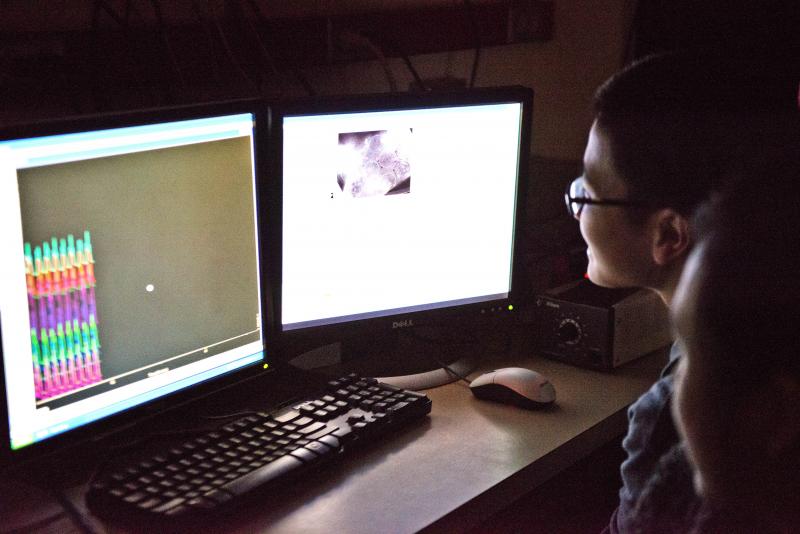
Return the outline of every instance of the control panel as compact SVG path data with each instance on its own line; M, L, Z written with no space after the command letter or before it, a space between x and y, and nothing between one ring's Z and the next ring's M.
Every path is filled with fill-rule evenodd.
M530 320L535 326L535 343L538 350L544 355L583 367L599 369L611 369L666 345L671 341L666 307L656 293L641 289L611 289L598 287L587 280L581 280L555 289L536 297Z

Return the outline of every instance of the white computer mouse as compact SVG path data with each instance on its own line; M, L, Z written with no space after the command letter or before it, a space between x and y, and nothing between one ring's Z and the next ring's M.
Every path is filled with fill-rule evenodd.
M477 398L515 405L528 409L535 409L551 405L556 399L555 389L552 383L540 373L529 369L517 367L511 367L494 370L478 377L470 383L470 389Z

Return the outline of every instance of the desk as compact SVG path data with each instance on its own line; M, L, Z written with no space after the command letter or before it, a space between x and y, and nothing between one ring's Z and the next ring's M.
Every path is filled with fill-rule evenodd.
M320 473L313 482L294 484L280 497L244 505L217 527L227 532L324 533L464 532L625 431L627 406L654 382L667 358L666 351L658 351L610 373L585 370L536 356L514 357L483 364L479 372L507 366L525 366L540 371L551 379L557 389L557 404L550 410L530 411L476 399L462 381L426 391L434 403L429 419L387 438L385 442L358 451ZM74 488L72 495L80 495L81 488Z

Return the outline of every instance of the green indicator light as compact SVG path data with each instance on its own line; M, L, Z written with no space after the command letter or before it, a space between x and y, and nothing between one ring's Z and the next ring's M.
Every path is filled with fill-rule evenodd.
M263 363L263 369L267 369L269 368L269 364L265 363L264 365Z
M514 306L511 304L508 305L508 310L511 311L515 310L514 309Z

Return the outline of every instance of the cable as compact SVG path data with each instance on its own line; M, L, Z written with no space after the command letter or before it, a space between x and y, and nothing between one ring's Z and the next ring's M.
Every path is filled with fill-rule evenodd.
M119 14L110 6L109 6L105 0L94 0L94 5L96 8L100 8L104 11L121 27L126 30L129 28L128 24L126 19L121 18Z
M204 415L200 416L202 419L211 421L228 419L238 417L243 417L251 415L254 415L258 412L254 410L246 410L227 414L215 415Z
M391 92L398 92L398 87L397 82L385 56L382 50L377 46L368 38L358 33L345 30L338 33L338 39L341 44L349 45L355 48L362 48L372 53L380 63L384 71Z
M6 530L0 531L0 534L28 534L39 529L42 529L50 525L56 521L64 517L67 511L63 511L58 513L25 525Z
M294 66L289 69L303 87L309 96L316 96L317 92L302 72ZM254 0L248 0L251 8L261 24L266 26L266 18L257 2ZM266 50L264 46L264 52L266 52L277 75L277 69L271 59L271 54L270 56ZM260 37L258 42L261 42Z
M128 24L129 26L130 20L130 16L132 9L133 5L132 4L132 0L127 0L125 6L124 20L127 27Z
M475 49L473 63L468 88L473 88L474 86L482 47L479 28L475 11L475 7L471 1L472 0L464 0L470 20L472 26L473 34L475 41Z
M297 79L306 91L310 97L317 96L318 92L314 88L305 75L296 67L292 67L291 70L292 73Z
M471 384L471 380L465 376L457 372L451 367L447 364L435 357L431 356L432 361L433 361L449 373L456 377L460 380L468 384Z
M152 92L153 88L159 85L153 78L152 73L141 68L150 62L151 56L143 52L140 40L131 37L130 18L131 12L135 12L141 21L145 20L140 10L129 0L125 5L124 15L120 15L106 0L94 0L92 15L92 38L96 39L99 32L99 14L100 10L104 11L107 15L121 27L128 57L119 63L127 63L133 66L132 73L136 80L145 80L151 97L156 99L160 97ZM97 100L97 92L95 91L92 96ZM168 88L162 88L165 92L169 93ZM92 48L99 48L96 44Z
M439 347L450 347L466 345L475 345L481 341L470 331L466 332L467 336L463 337L443 339L436 339L421 335L415 331L405 331L411 338ZM442 360L431 354L426 353L427 357L447 372L464 382L470 384L471 380L455 370L448 364Z
M402 52L401 56L403 60L415 81L420 89L425 92L430 91L430 89L420 76L419 74L412 64L410 59L407 54L403 53Z
M254 88L258 88L258 86L244 68L234 54L223 28L219 20L210 5L210 0L207 0L213 23L228 58L248 83Z
M186 87L186 82L178 63L169 39L163 17L160 0L150 0L156 17L158 32L168 56L173 70L177 75L181 87Z
M219 86L221 82L220 67L216 54L214 54L214 48L215 48L213 36L207 20L203 14L197 0L191 0L191 6L200 24L203 29L210 47L209 51L213 55L212 68L215 83Z
M241 411L218 415L203 415L199 416L201 419L206 420L213 421L256 415L263 413L265 413L261 410L246 409ZM274 411L279 410L285 407L303 400L303 396L297 396L281 402L269 411Z
M48 478L50 485L46 485L41 482L35 483L27 476L18 482L23 485L28 485L41 491L50 497L61 507L61 511L23 525L0 531L0 534L25 534L43 529L68 516L72 523L84 534L97 534L81 510L67 497L62 488L63 484ZM3 469L0 474L5 481L16 481L16 477L7 478L10 469Z
M84 534L97 534L94 528L90 525L82 511L78 509L72 501L65 495L63 491L58 491L54 490L51 493L65 511L67 515L69 515L74 525Z
M262 58L265 59L270 69L278 82L282 96L286 91L286 87L282 77L275 63L273 58L262 39L258 30L250 18L245 15L243 17L246 21L251 31L254 35L256 40L257 48ZM248 5L261 23L263 20L261 16L260 7L256 4L255 0L248 0Z

